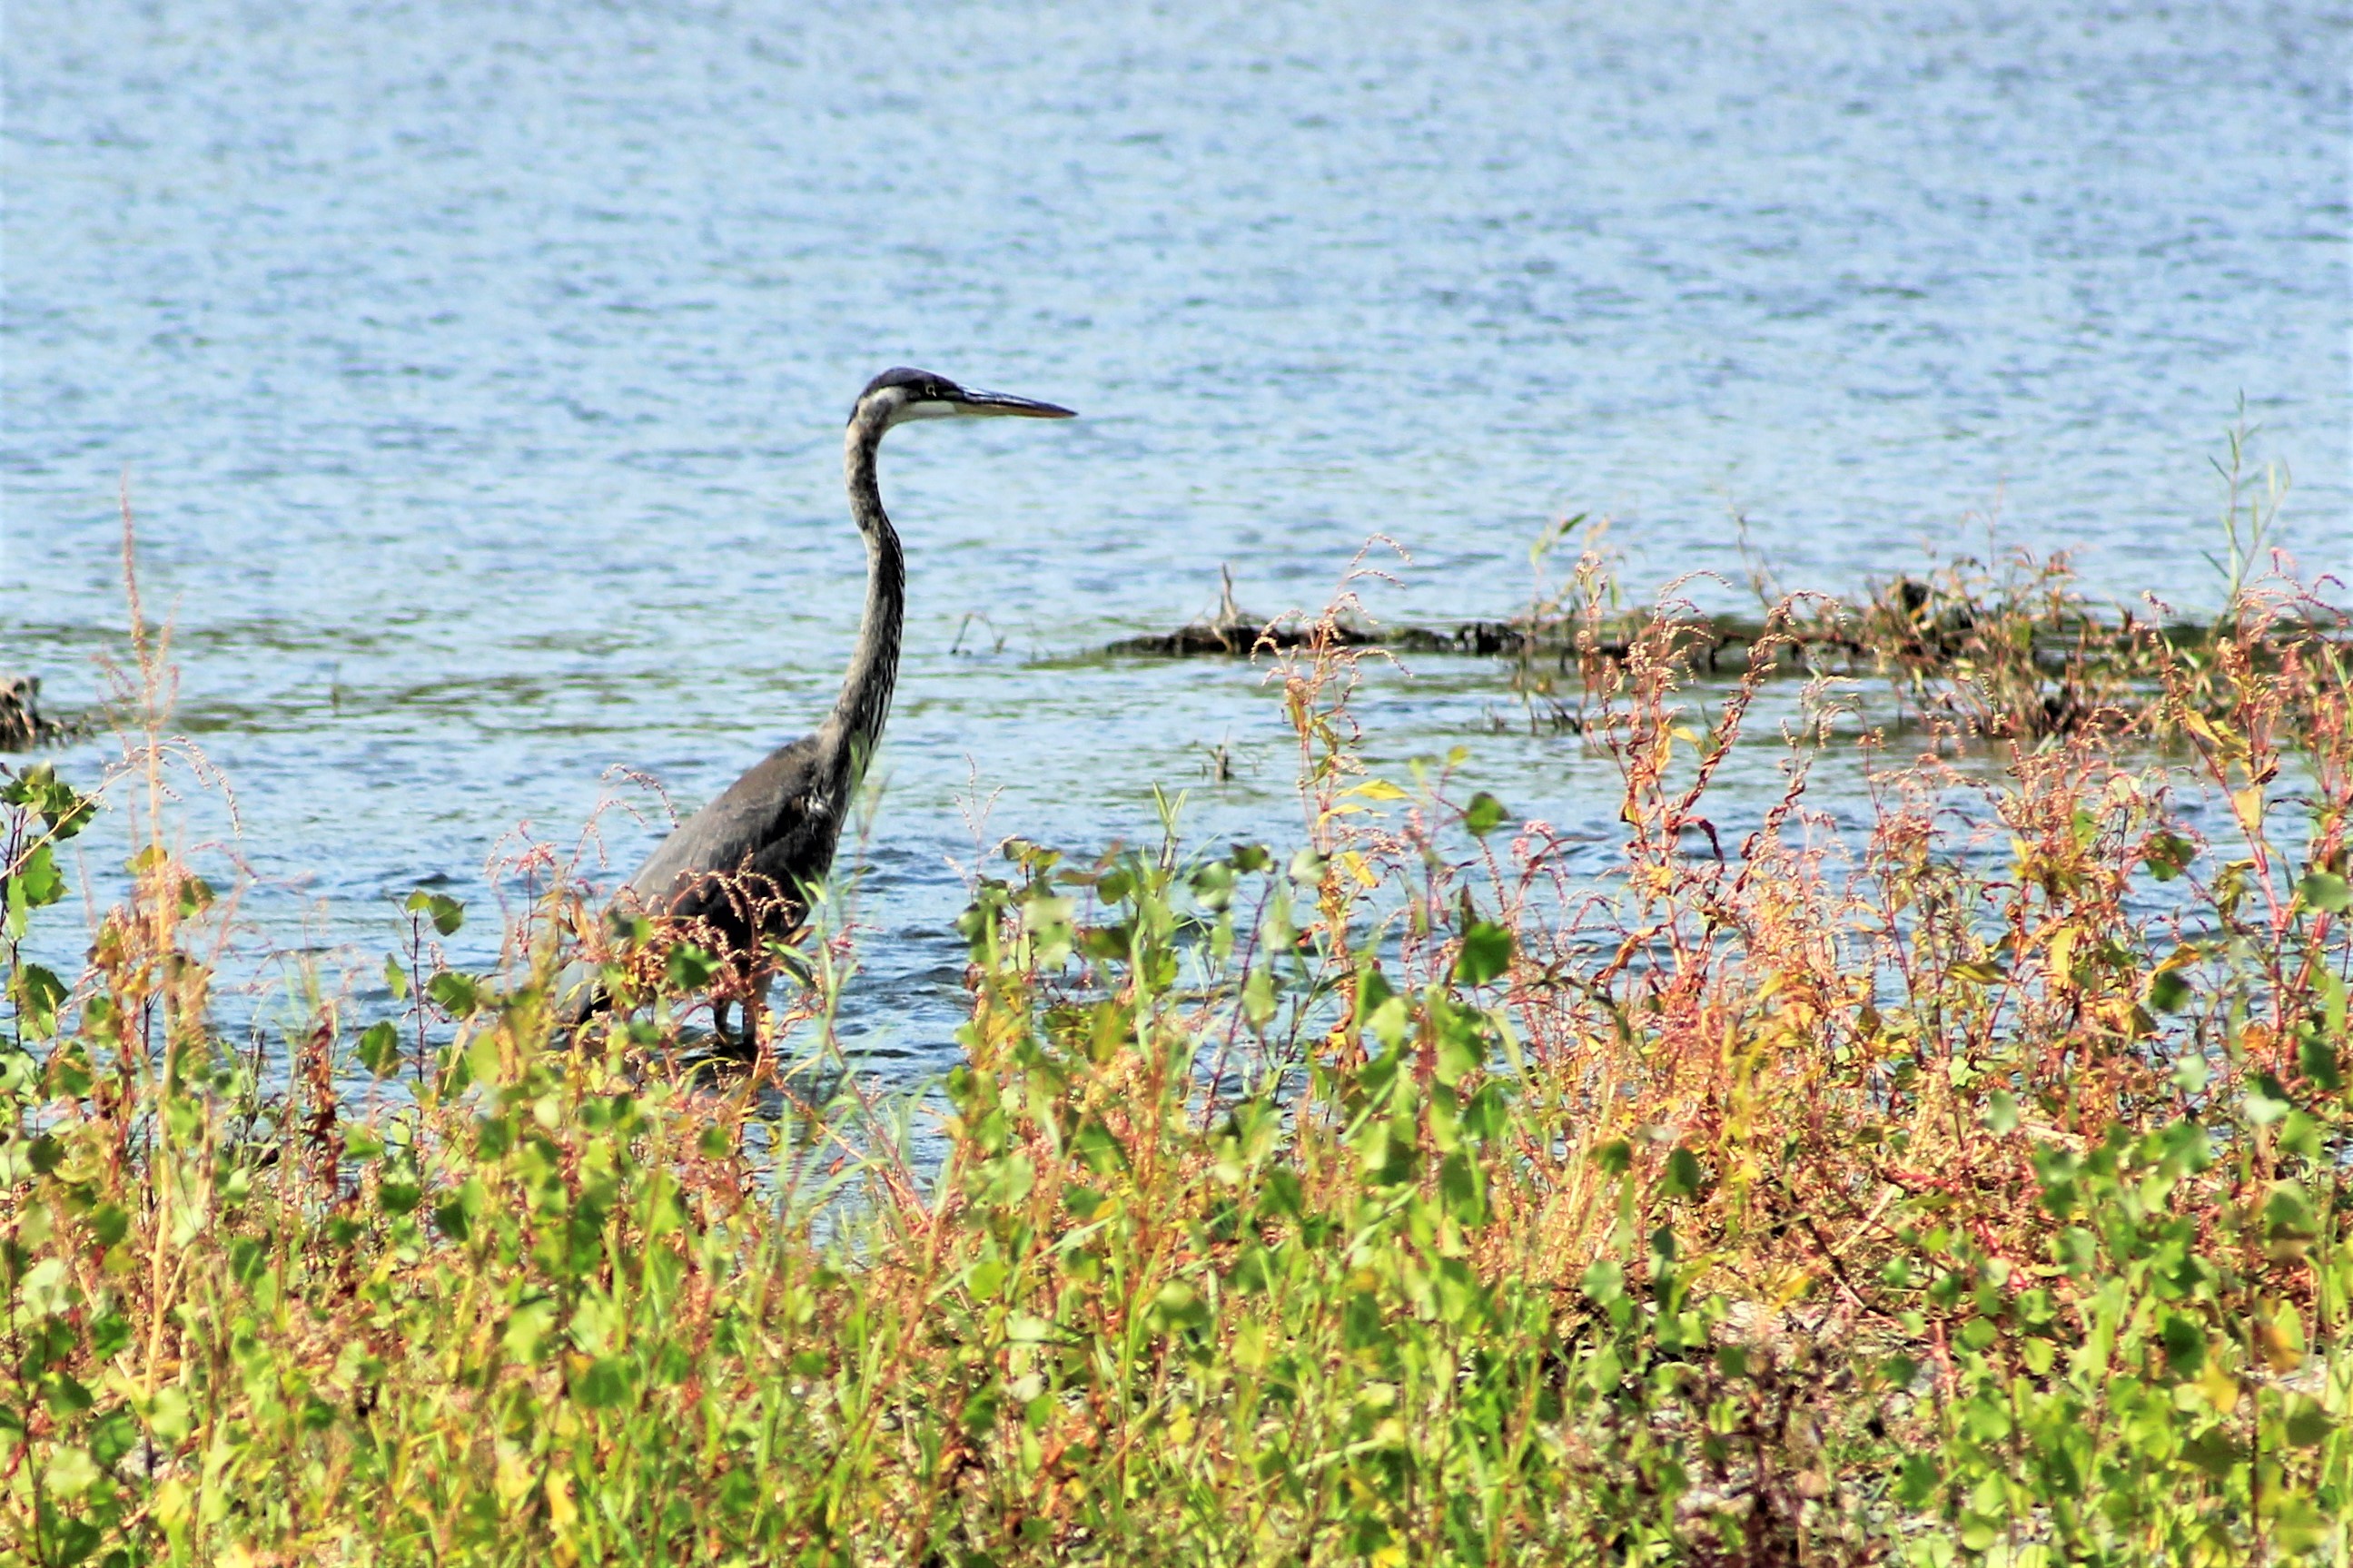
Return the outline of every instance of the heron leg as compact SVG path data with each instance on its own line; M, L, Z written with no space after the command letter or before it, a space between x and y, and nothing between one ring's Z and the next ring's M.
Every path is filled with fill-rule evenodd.
M714 995L712 1001L712 1030L714 1038L723 1049L727 1047L726 1017L729 1003L726 998Z
M764 974L756 978L744 1003L744 1021L740 1054L748 1059L756 1058L761 1048L761 1024L765 1009L765 997L771 977Z

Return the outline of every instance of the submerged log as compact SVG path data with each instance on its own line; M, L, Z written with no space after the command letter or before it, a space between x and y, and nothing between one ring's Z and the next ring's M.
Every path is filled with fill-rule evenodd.
M1279 651L1309 646L1314 640L1314 626L1295 619L1261 625L1248 620L1195 622L1163 634L1145 634L1109 644L1104 651L1115 655L1177 658L1245 656L1262 647ZM1346 647L1380 646L1383 641L1382 634L1359 626L1342 625L1335 628L1335 644Z
M1345 619L1333 626L1332 646L1381 648L1397 652L1554 659L1577 656L1580 626L1577 622L1477 619L1434 626L1409 624L1379 626ZM1144 634L1109 643L1103 651L1110 655L1176 658L1247 656L1261 648L1281 651L1314 646L1319 625L1295 615L1262 623L1242 616L1190 623L1166 633ZM1679 623L1713 646L1706 661L1713 665L1724 652L1745 649L1764 636L1764 623L1757 617L1694 617ZM1848 633L1811 626L1785 628L1783 635L1803 647L1835 647L1846 652L1862 652L1863 644ZM1605 658L1623 658L1641 624L1621 618L1601 628L1593 649Z
M1933 668L1968 658L1975 621L1891 616L1881 603L1843 605L1840 613L1781 625L1775 632L1785 642L1775 663L1794 668L1820 667L1828 659L1856 661L1883 658L1896 665ZM1480 619L1434 626L1409 624L1380 626L1349 619L1335 624L1333 646L1412 653L1512 658L1565 665L1577 658L1582 624L1575 620ZM1217 618L1113 641L1103 651L1113 656L1182 658L1246 657L1260 649L1285 651L1314 646L1318 624L1295 615L1263 623L1238 614L1221 614ZM2159 624L2072 616L2021 623L2039 659L2058 663L2088 651L2095 658L2121 659L2142 636L2180 649L2213 642L2219 632L2213 624L2185 619ZM1768 629L1760 615L1683 616L1677 622L1698 647L1697 662L1710 670L1740 668ZM2291 642L2318 639L2353 655L2353 642L2342 626L2289 618L2255 638L2257 645L2279 649ZM1619 617L1598 628L1590 649L1603 659L1622 660L1645 622Z

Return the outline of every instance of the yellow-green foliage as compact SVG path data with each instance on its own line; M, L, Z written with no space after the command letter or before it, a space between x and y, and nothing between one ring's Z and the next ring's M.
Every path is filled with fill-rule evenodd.
M2172 774L2091 727L1968 778L1929 762L1877 772L1875 826L1851 863L1809 847L1799 786L1747 843L1696 851L1712 772L1738 739L1752 681L1699 712L1665 626L1595 677L1589 735L1624 775L1624 859L1598 902L1565 878L1551 832L1432 773L1407 787L1356 770L1345 657L1328 650L1286 672L1312 833L1297 854L1124 852L1086 865L1017 842L963 922L972 962L964 1062L932 1100L881 1099L827 1044L832 965L751 1069L721 1077L680 1065L678 1020L710 967L638 930L598 955L657 993L574 1047L551 1039L544 997L560 910L520 935L509 972L435 977L431 1040L386 1023L348 1037L329 1007L291 1036L291 1087L265 1095L209 1025L206 935L217 906L189 868L152 847L70 984L16 948L64 891L52 846L88 818L78 795L41 773L7 784L8 1116L0 1147L0 1563L2345 1563L2353 1496L2353 1245L2346 1235L2348 815L2353 794L2346 668L2324 643L2288 667L2219 658L2176 717L2234 816L2228 842L2206 845L2171 806ZM366 1098L336 1088L353 1060L387 1080Z

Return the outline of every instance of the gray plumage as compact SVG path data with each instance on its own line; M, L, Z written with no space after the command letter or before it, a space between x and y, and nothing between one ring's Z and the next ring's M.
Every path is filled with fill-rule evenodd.
M772 752L673 831L627 882L618 900L646 913L707 923L726 955L754 977L765 972L759 950L764 939L789 939L805 922L810 893L828 874L845 816L887 719L897 672L904 607L905 565L899 539L881 503L876 459L882 436L897 425L916 419L985 416L1071 417L1071 411L1049 404L966 388L930 373L898 367L874 378L857 399L846 431L844 466L850 511L867 547L870 574L858 640L839 697L818 730ZM575 985L565 1014L575 1020L595 1004L587 987Z

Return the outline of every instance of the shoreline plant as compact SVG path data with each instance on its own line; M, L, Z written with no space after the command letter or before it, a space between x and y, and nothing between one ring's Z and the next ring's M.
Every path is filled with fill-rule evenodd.
M561 891L516 927L498 971L418 973L417 1035L319 1001L287 1030L288 1086L273 1091L212 1024L208 992L231 910L170 836L167 668L143 628L119 796L136 791L131 892L98 919L83 972L51 973L21 946L69 898L57 850L100 805L42 767L0 787L7 1003L0 1064L0 1564L423 1563L2345 1563L2353 1546L2353 1239L2346 1235L2353 684L2342 623L2303 632L2248 595L2200 650L2148 640L2145 679L2097 692L2097 720L2035 729L1960 707L1911 761L1872 734L1868 823L1841 834L1808 799L1808 759L1833 742L1827 682L1809 695L1817 733L1757 738L1743 731L1757 685L1805 627L1806 601L1778 601L1728 688L1694 683L1708 648L1688 622L1653 616L1619 641L1589 591L1574 634L1583 737L1617 763L1624 837L1608 876L1572 875L1561 834L1459 784L1461 752L1398 779L1364 770L1343 602L1274 668L1302 757L1296 843L1121 847L1091 858L1012 839L963 919L972 1010L936 1100L866 1082L830 1034L855 944L818 942L807 995L737 1068L690 1060L708 958L651 926L603 931ZM1738 746L1780 751L1783 797L1736 843L1710 816L1717 772ZM551 1025L552 978L577 957L605 963L626 1007L569 1043ZM448 935L465 911L428 894L413 912Z

